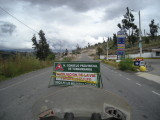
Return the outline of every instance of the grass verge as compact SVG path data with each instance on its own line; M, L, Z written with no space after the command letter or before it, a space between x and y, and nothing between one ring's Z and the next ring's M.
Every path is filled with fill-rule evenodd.
M10 78L15 77L22 74L30 72L36 70L51 66L53 65L54 61L50 61L52 60L41 61L32 56L29 57L18 55L17 56L13 58L14 57L7 59L0 59L0 82L6 80ZM73 58L71 57L64 57L62 61L65 62L73 61L72 60ZM60 60L55 60L55 61L59 61Z
M7 59L3 60L5 59L0 59L0 82L13 77L29 72L39 69L53 65L53 61L48 60L44 61L41 61L37 59L34 57L33 57L17 56L16 57Z
M102 62L106 64L108 64L114 67L118 68L118 65L120 65L116 62L112 60L111 62L111 60L109 61L103 59Z

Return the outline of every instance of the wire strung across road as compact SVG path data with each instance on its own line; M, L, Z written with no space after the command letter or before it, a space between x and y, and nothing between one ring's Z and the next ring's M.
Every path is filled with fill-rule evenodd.
M38 33L38 32L24 23L14 16L7 11L3 8L0 6L0 9L12 17L25 26L35 32Z

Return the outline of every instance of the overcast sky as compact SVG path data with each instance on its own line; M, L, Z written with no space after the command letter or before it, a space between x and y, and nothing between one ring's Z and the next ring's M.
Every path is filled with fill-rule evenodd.
M149 32L149 24L152 18L154 19L156 24L160 23L160 0L0 0L0 7L8 12L19 20L24 23L28 26L34 30L30 29L21 23L5 12L0 8L0 49L8 48L13 49L11 48L16 48L20 49L25 48L32 48L32 43L31 39L34 33L39 40L38 36L39 37L35 31L40 32L38 31L42 29L45 33L47 40L50 44L50 48L55 49L60 49L60 46L65 49L74 49L77 43L82 47L86 47L88 43L93 44L103 41L102 37L112 37L114 32L115 34L119 29L117 26L118 23L120 23L126 11L127 5L130 9L134 9L133 13L135 17L135 22L138 26L138 11L140 10L141 12L142 30L146 29L146 32Z

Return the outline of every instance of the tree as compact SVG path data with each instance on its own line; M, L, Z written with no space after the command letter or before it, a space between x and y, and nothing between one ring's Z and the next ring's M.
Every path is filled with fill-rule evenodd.
M117 25L122 31L122 27L120 23L118 23Z
M77 51L81 50L81 47L80 49L79 44L76 45L76 49Z
M111 41L110 40L110 38L108 36L107 42Z
M51 54L49 54L47 58L47 59L51 60L55 60L55 54L53 53Z
M111 36L109 41L113 41L112 40Z
M90 44L88 42L88 47L90 47Z
M150 25L149 23L150 30L150 34L153 39L156 35L157 36L159 26L157 25L155 25L154 19L152 19Z
M103 39L103 43L105 43L104 37Z
M39 38L40 38L39 42L37 42L36 37L34 34L32 39L33 45L33 47L35 51L36 55L37 58L41 60L45 60L49 54L50 53L49 44L47 43L47 39L45 38L45 34L41 29L40 32L37 34L39 34Z
M120 29L125 31L127 36L128 36L128 41L131 46L131 44L134 45L134 43L135 43L137 39L137 35L136 35L138 30L137 25L134 24L134 20L135 20L134 16L130 11L128 7L126 9L127 11L124 16L124 19L122 19L122 24L118 23L117 25ZM128 34L127 32L128 30Z
M104 53L103 52L103 49L100 47L97 48L97 53L99 56L100 58L100 54Z
M150 37L145 36L147 37L144 37L145 44L149 44L150 43L149 38Z
M35 34L34 34L32 38L33 46L35 47L31 47L35 49L34 50L38 49L39 47L38 43L37 42Z
M117 45L117 38L116 34L113 34L113 46L116 47Z
M66 57L68 54L68 50L66 48L65 53Z

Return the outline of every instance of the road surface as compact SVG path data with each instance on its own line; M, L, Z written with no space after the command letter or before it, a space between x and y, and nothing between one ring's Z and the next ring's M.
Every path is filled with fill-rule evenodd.
M109 66L102 63L101 66L101 70L104 89L112 92L119 95L125 99L130 105L132 109L132 120L160 120L160 85L156 83L137 76L133 73L132 72L128 73L117 70L112 67ZM52 74L52 67L48 67L50 68L47 68L36 71L14 78L10 80L6 81L0 83L0 120L33 120L32 113L32 105L40 98L46 95L47 94L53 93L58 90L63 89L63 87L57 87L47 88L50 78ZM80 61L89 61L92 59L86 55L88 54L83 54L77 59Z

